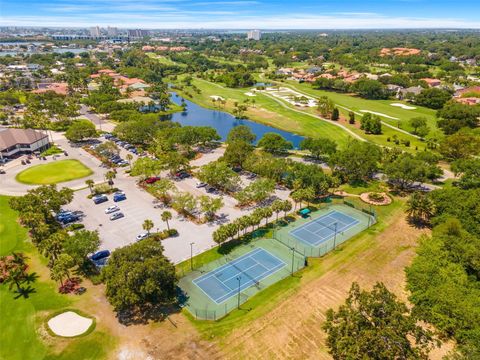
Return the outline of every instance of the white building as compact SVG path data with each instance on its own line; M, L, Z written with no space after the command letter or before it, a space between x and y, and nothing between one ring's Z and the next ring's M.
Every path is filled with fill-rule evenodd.
M24 154L30 154L37 151L41 152L49 147L50 143L48 139L48 135L42 132L30 129L0 128L0 159L9 159L17 157Z
M261 34L260 30L251 30L247 32L247 39L250 40L255 40L257 41L261 39Z
M118 34L118 28L114 27L112 27L108 26L107 29L107 35L110 36L117 36Z
M100 35L100 30L99 26L94 26L96 27L91 27L90 30L90 35L93 37L100 37L101 33Z

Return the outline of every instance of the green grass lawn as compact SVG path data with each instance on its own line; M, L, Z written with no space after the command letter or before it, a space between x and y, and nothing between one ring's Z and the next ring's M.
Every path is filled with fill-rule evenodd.
M391 100L368 100L359 97L337 92L314 89L311 84L305 83L299 83L295 81L285 81L286 85L315 97L323 96L327 96L336 104L352 110L356 112L363 110L375 111L398 119L400 120L396 120L381 116L382 120L392 125L396 126L400 125L400 128L409 131L413 130L408 123L408 120L414 117L425 117L429 127L433 130L437 129L435 110L415 105L409 104L403 101L399 101L395 99ZM417 108L413 110L408 110L390 105L393 103L400 103Z
M27 298L21 297L16 298L18 294L9 290L7 286L0 284L0 359L11 360L75 359L99 359L106 358L107 349L112 340L110 336L96 330L86 336L68 340L62 339L61 342L67 342L63 350L57 354L55 347L55 338L45 343L42 339L41 330L48 315L65 308L69 308L81 299L70 296L62 295L57 292L57 285L48 278L48 271L46 267L46 259L40 256L34 247L29 241L27 231L17 223L17 213L11 209L8 204L9 197L0 196L0 257L15 252L24 252L29 258L29 272L39 275L35 282L30 284L34 290Z
M378 234L386 229L392 220L403 214L403 201L396 199L391 205L380 207L375 207L379 219L378 223L345 242L334 251L321 258L309 258L309 266L296 273L294 277L288 277L265 289L255 295L242 305L240 310L234 310L218 321L210 321L196 320L186 309L182 311L190 320L206 339L221 339L227 336L234 330L258 318L272 310L286 297L294 295L300 287L308 282L317 278L356 257L371 246ZM217 258L213 248L208 255L200 254L198 260L199 264ZM334 260L329 262L329 267L325 266L325 259ZM186 262L178 265L187 267ZM383 261L381 256L378 261ZM377 264L371 264L373 268Z
M33 166L17 174L16 180L22 183L29 184L53 184L81 178L91 175L94 172L78 160L61 160L59 161L55 161L50 163Z

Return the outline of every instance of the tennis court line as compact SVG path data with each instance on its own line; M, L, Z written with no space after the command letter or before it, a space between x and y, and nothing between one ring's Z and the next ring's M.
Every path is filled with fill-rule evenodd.
M344 222L332 216L336 213L353 220L343 228L337 229L336 233L342 232L346 231L352 227L357 225L360 221L359 220L341 212L336 210L333 210L328 213L322 216L312 220L304 224L300 227L290 231L290 234L298 240L310 246L317 247L321 244L329 240L335 236L335 234L325 237L311 231L308 228L309 225L318 224L324 227L318 230L319 231L324 229L328 229L332 231L329 227L322 224L319 220L323 220L331 217L331 218L335 220L334 222L345 224ZM300 230L307 231L312 234L317 238L315 242L310 242L302 237L295 234Z
M315 219L313 219L302 225L301 226L290 231L290 233L293 233L309 225L314 221L326 217L330 216L336 210L333 210Z
M254 250L238 258L233 260L210 272L192 281L206 296L217 304L219 304L227 300L236 294L239 290L233 289L226 284L226 282L237 276L247 275L249 280L240 284L240 290L241 292L255 283L272 275L287 264L270 252L260 247L259 247ZM199 284L209 280L213 275L215 281L226 293L215 299L202 288ZM266 254L279 262L273 268L268 268L263 264L252 257L258 254ZM249 258L250 258L256 263L243 271L232 265L233 262L237 263ZM223 281L215 276L229 268L232 268L236 273L236 274ZM256 276L249 275L246 271L258 265L266 271Z

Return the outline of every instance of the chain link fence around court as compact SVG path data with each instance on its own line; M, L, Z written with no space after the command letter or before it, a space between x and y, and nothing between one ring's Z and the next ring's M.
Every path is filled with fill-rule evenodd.
M182 291L181 297L183 304L196 319L209 320L217 320L223 317L233 310L239 307L254 295L305 267L305 257L293 248L271 238L261 238L235 248L227 255L193 270L179 280L179 286Z
M354 201L339 200L335 200L328 199L330 203L322 204L319 210L313 212L307 217L299 219L293 222L276 227L273 233L273 238L289 248L293 248L305 257L321 257L349 239L376 223L376 213L369 207ZM292 234L303 226L308 226L312 221L315 222L318 218L318 228L324 227L328 236L316 246L302 240ZM331 222L322 223L322 219L329 216L333 212L337 212L350 218L356 220L350 226L340 227L336 229ZM315 237L315 234L310 235Z
M194 260L192 272L183 273L178 285L182 291L181 298L183 304L196 319L207 320L218 320L243 304L254 295L305 267L306 263L306 257L321 257L352 237L376 223L376 215L372 208L354 199L350 201L328 198L326 202L316 206L320 208L312 212L309 217L301 218L274 229L272 238L261 238L236 247L226 255L214 261L204 264L197 264ZM332 211L341 213L355 220L355 224L342 231L335 232L333 238L328 239L316 246L311 246L292 236L290 232L326 215ZM332 224L324 224L327 229Z

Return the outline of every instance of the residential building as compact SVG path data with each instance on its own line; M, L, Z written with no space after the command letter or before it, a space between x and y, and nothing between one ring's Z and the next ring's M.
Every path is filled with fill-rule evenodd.
M92 27L88 30L90 30L90 35L95 38L96 37L100 37L100 35L101 35L99 26L94 26L96 27Z
M251 30L247 32L247 40L252 40L259 41L261 38L261 34L260 30Z
M441 80L437 79L427 78L423 78L419 80L421 80L425 81L429 87L436 87L441 85Z
M150 33L148 30L136 29L131 29L133 30L128 30L128 37L131 38L142 38L147 37L151 34Z
M107 29L107 35L110 36L117 36L118 34L118 28L114 27L112 27L108 26Z
M30 129L21 129L0 127L0 159L12 159L25 154L30 154L36 152L40 152L46 149L51 145L48 139L48 135L42 132Z

